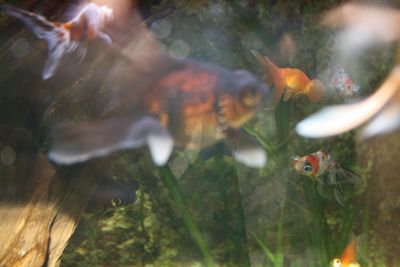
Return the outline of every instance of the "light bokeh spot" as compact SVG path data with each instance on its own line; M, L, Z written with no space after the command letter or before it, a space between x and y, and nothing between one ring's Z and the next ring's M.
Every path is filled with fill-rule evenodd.
M7 166L11 165L15 162L16 158L16 154L15 150L11 147L10 146L6 146L4 147L3 147L0 154L0 158L2 163Z
M167 38L170 34L172 29L172 25L171 24L168 20L164 19L160 19L151 24L151 27L150 27L154 35L157 39L162 39Z
M175 40L170 46L168 50L170 55L175 58L180 59L186 58L190 53L190 49L191 51L190 45L186 42L182 40Z

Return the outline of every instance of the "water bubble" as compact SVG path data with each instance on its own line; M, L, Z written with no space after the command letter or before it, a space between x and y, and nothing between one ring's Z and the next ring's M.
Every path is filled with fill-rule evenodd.
M1 151L0 157L1 161L3 164L8 166L13 164L16 159L16 154L15 150L11 147L9 146L5 146Z
M13 56L17 58L21 58L25 56L29 53L30 49L30 46L28 42L25 38L18 38L20 39L16 39L12 44L10 49Z
M255 32L248 32L244 34L241 39L241 43L244 48L248 50L252 49L256 50L260 50L262 47L262 41Z
M178 59L182 59L186 57L190 54L190 48L189 44L182 40L176 40L171 44L169 48L169 52L171 56Z
M163 39L169 36L170 32L171 34L172 27L171 23L165 19L160 19L151 24L151 27L150 27L154 35L157 39Z

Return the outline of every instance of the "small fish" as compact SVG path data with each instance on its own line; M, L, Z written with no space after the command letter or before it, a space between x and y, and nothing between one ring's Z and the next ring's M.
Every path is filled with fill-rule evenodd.
M251 136L241 132L240 127L254 116L265 100L270 99L270 90L266 85L260 82L250 73L244 70L231 71L215 65L202 63L190 60L177 60L167 56L163 60L172 60L177 67L165 71L162 76L154 80L149 88L135 98L140 99L135 111L100 121L61 125L54 133L54 144L49 153L49 158L60 164L70 164L109 154L116 151L148 145L153 160L156 165L164 165L169 158L174 146L189 149L201 149L224 139L231 141L229 147L237 160L251 167L263 167L266 161L266 155L261 146ZM121 71L123 77L127 77L132 69L128 68Z
M292 96L295 97L302 95L306 95L311 102L319 102L324 96L326 92L326 89L323 83L318 79L311 79L302 71L295 68L278 68L269 58L254 50L249 51L263 64L267 75L267 85L274 85L275 89L273 96L273 101L272 106L275 107L279 102L282 96L284 101L288 101Z
M336 258L334 258L331 262L331 267L360 267L360 265L356 260L357 253L356 244L356 239L353 239L347 246L344 250L340 257Z
M94 3L90 3L83 6L77 15L71 20L65 23L48 21L47 19L40 15L5 4L0 6L2 11L9 15L17 18L24 22L34 33L40 39L45 39L48 45L48 57L42 75L42 79L48 79L53 75L58 66L61 59L65 54L70 53L80 48L79 52L82 60L86 54L86 47L88 42L96 38L102 38L106 43L111 44L112 40L106 33L102 32L106 24L113 20L113 10L105 6L99 6Z
M332 76L329 82L329 84L337 94L344 97L347 96L351 96L358 93L360 88L357 84L354 83L348 74L341 65L335 65L332 72Z
M136 201L136 192L139 187L138 181L126 181L128 182L120 181L116 181L111 178L104 178L103 180L94 193L92 197L87 204L86 211L90 212L93 211L103 211L109 209L123 207L132 204Z
M333 186L333 192L334 196L338 203L344 206L346 201L343 190L343 184L348 183L355 183L357 179L359 179L358 175L351 171L344 168L338 163L332 159L331 154L323 151L318 151L302 157L298 156L292 157L292 163L294 168L297 173L304 175L318 182L322 185L324 184L328 184ZM325 176L329 179L327 181L323 181L321 178Z

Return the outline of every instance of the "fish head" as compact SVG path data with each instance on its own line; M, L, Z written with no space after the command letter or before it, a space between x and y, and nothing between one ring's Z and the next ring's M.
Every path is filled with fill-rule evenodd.
M343 267L342 264L341 260L338 258L336 258L331 261L331 265L329 266L334 267Z
M319 168L319 163L317 158L312 154L307 156L302 157L296 156L292 157L292 163L293 167L297 173L310 177L314 177L318 174Z
M269 87L253 76L250 72L243 70L237 70L230 75L230 78L219 83L220 92L219 105L220 114L226 121L229 127L237 129L241 127L242 125L253 117L258 109L271 97L271 92Z

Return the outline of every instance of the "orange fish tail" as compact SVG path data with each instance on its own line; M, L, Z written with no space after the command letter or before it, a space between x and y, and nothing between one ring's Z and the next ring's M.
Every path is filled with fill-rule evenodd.
M263 66L265 70L266 74L266 81L268 85L274 84L273 85L275 86L272 98L272 104L274 108L279 102L282 95L283 94L285 85L282 76L281 69L278 67L267 57L255 50L251 50L251 52L259 61Z
M308 98L311 102L319 102L322 100L326 93L326 88L324 84L318 79L312 79L307 89L307 93L306 94Z
M356 261L356 239L353 239L347 246L344 250L340 258L343 265L346 266L351 263L357 262Z

